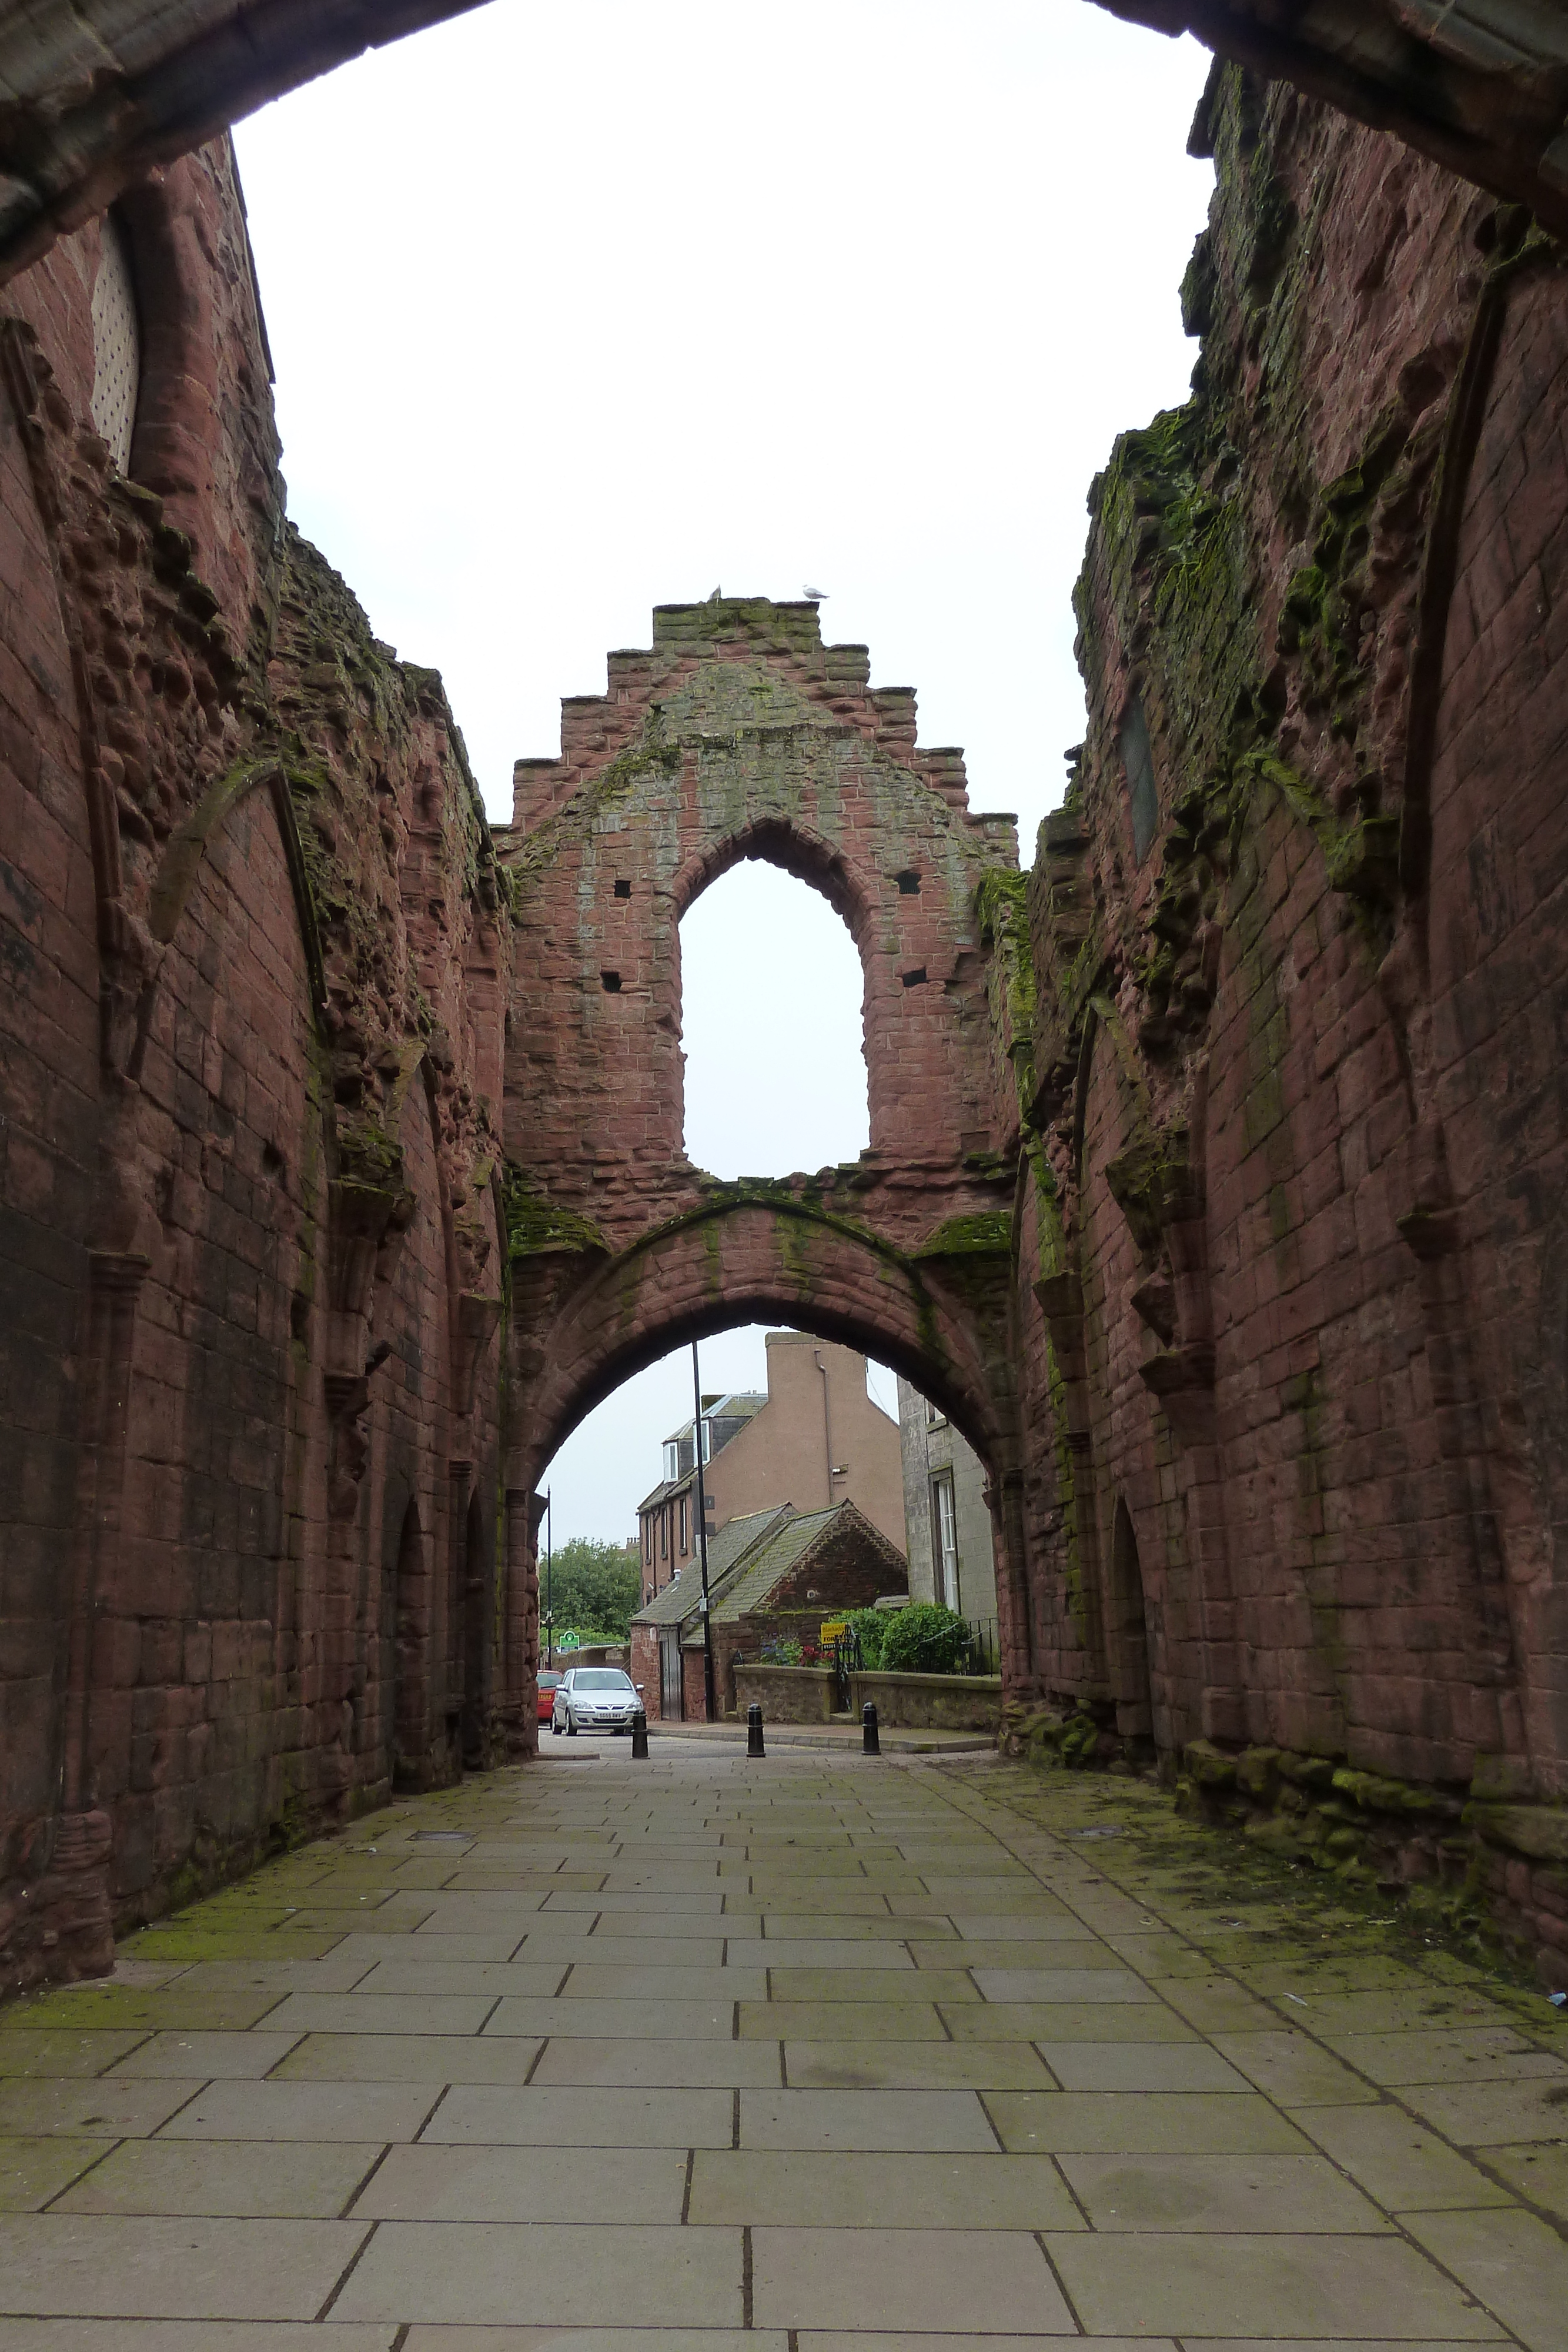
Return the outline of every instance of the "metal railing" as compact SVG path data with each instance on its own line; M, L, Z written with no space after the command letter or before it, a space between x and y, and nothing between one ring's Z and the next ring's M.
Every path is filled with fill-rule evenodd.
M999 1635L997 1617L968 1619L973 1650L971 1671L977 1674L996 1675L1000 1672Z

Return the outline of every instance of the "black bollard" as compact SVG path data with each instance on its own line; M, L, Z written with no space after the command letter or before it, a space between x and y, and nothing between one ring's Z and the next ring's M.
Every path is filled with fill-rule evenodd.
M631 1754L633 1760L647 1760L649 1753L647 1719L644 1709L639 1705L632 1717Z
M747 1752L748 1757L763 1757L765 1753L762 1714L759 1703L752 1702L747 1706Z
M874 1703L867 1701L862 1707L862 1746L864 1754L873 1756L880 1755L880 1740L877 1710Z

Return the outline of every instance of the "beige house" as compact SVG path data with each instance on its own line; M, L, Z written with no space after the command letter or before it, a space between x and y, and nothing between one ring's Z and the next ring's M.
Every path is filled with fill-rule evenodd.
M704 1394L702 1413L703 1481L710 1539L733 1519L790 1506L796 1512L821 1512L847 1500L903 1555L905 1519L899 1425L871 1399L866 1387L867 1358L852 1349L786 1329L766 1335L768 1391ZM663 1478L639 1507L644 1606L697 1556L695 1424L689 1422L664 1442Z
M905 1542L911 1599L941 1602L982 1627L982 1641L995 1651L996 1590L992 1532L983 1463L942 1412L901 1377L897 1384L903 1469Z

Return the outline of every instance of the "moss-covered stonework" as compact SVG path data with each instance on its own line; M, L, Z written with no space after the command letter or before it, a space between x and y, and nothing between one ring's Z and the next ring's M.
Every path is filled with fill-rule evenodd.
M1544 1856L1568 1783L1560 1708L1561 1627L1534 1603L1563 1472L1545 1396L1568 1397L1560 1285L1542 1284L1537 1190L1561 1155L1538 974L1561 964L1548 746L1563 737L1563 685L1543 646L1563 564L1559 389L1568 331L1561 264L1530 225L1396 146L1217 65L1193 136L1216 163L1216 197L1181 293L1199 349L1189 402L1119 439L1090 497L1091 539L1075 603L1090 721L1023 893L1037 985L1022 1150L1040 1178L1018 1196L1024 1264L1037 1269L1021 1389L1052 1443L1030 1454L1023 1507L1036 1556L1030 1674L1010 1685L1009 1738L1071 1763L1140 1757L1146 1724L1166 1769L1302 1863L1419 1888L1417 1905L1489 1902L1551 1981L1568 1981L1568 1914ZM1552 877L1531 893L1501 888L1491 842L1504 831L1522 874L1550 834ZM1519 1391L1542 1395L1526 1456L1511 1432ZM1507 1073L1485 1041L1509 1031ZM1531 781L1507 782L1510 743Z

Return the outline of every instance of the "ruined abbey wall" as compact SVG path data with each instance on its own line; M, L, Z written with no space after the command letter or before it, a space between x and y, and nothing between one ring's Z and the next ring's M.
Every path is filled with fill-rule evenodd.
M1122 438L1094 487L1078 614L1091 722L1026 876L1008 821L970 812L959 754L919 747L910 692L872 687L866 649L823 646L813 608L739 598L658 612L648 648L611 656L606 694L566 705L560 756L520 763L513 824L490 834L440 681L377 642L349 590L288 525L244 213L224 142L141 178L119 206L143 331L136 430L121 473L90 422L100 222L77 227L0 293L0 1986L105 1965L111 1932L324 1819L535 1742L537 1479L559 1439L621 1377L684 1339L754 1318L789 1323L889 1360L953 1416L988 1467L1011 1740L1074 1761L1132 1753L1291 1853L1450 1899L1480 1886L1555 1980L1568 1977L1568 1605L1554 1548L1568 1484L1562 1097L1564 425L1568 310L1558 251L1527 219L1384 138L1228 68L1213 79L1197 129L1218 187L1183 295L1200 351L1191 404ZM771 858L824 892L861 949L873 1141L852 1167L721 1185L682 1149L680 915L738 856Z
M114 473L90 419L99 223L61 242L0 299L0 932L4 949L4 1314L0 1316L0 1985L104 1961L110 1928L249 1858L314 1814L451 1772L524 1720L516 1643L508 1696L504 1591L495 1571L499 1014L509 943L486 826L437 681L377 646L344 587L286 525L266 348L231 154L225 142L173 165L121 208L141 317L141 388L127 474Z
M1035 1111L1050 1171L1030 1210L1049 1349L1033 1373L1036 1412L1054 1387L1054 1458L1031 1483L1039 1687L1191 1764L1218 1801L1284 1811L1270 1827L1287 1847L1408 1875L1462 1874L1480 1830L1483 1872L1559 1973L1568 1974L1568 1600L1552 1533L1562 1516L1567 1314L1556 1262L1563 1140L1560 1009L1568 971L1561 837L1568 692L1553 638L1563 587L1568 291L1555 247L1511 213L1379 137L1229 69L1215 74L1197 136L1218 158L1218 195L1183 293L1201 349L1191 405L1124 438L1095 488L1078 617L1092 718L1064 809L1043 827L1030 898L1039 987ZM1327 1806L1304 1801L1301 1759L1322 1762Z

